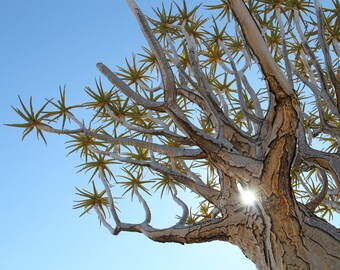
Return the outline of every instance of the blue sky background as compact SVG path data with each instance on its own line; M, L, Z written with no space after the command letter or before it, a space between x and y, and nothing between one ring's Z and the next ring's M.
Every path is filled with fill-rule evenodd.
M130 57L133 51L138 52L145 42L132 15L124 1L102 0L61 0L57 1L35 0L1 0L0 19L0 69L1 87L0 112L1 116L0 137L0 146L2 153L0 160L2 175L0 179L1 186L0 207L1 218L0 227L0 269L6 270L31 269L37 270L112 269L138 269L142 270L159 268L164 270L189 268L199 270L208 268L215 269L255 269L251 262L246 259L238 248L226 243L217 242L191 245L165 244L156 243L139 234L123 233L117 237L112 237L105 228L100 226L95 213L79 218L80 211L72 210L73 201L77 199L74 186L89 189L88 178L81 174L76 174L75 166L79 164L78 156L74 155L67 157L63 137L55 136L47 136L48 146L29 135L22 143L20 130L3 126L4 123L15 123L20 121L9 105L18 106L17 94L27 102L30 96L34 96L34 103L39 106L43 103L45 98L58 97L58 86L66 84L69 104L85 101L84 86L93 86L95 78L101 76L94 65L100 60L113 69L118 65L124 65L124 57ZM158 207L159 219L164 220L172 210L166 201ZM162 1L141 1L137 1L147 13L151 11L151 6L160 5ZM138 220L140 210L136 204L122 207ZM334 220L339 228L340 220ZM189 0L193 4L201 1ZM163 1L167 6L171 1Z

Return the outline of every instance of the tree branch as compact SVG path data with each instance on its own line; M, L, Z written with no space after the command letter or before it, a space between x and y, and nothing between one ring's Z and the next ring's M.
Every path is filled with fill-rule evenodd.
M133 0L127 0L128 4L130 7L140 25L140 27L151 49L154 54L157 61L162 78L164 89L164 95L165 95L164 99L167 106L171 106L176 103L176 84L174 75L170 66L163 52L162 48L153 34L150 28L144 15L140 9Z
M114 85L118 88L128 97L132 99L138 104L142 106L147 109L164 112L164 104L162 103L151 101L147 99L146 99L142 96L134 91L124 82L107 67L103 64L101 63L97 63L97 67L102 74Z
M210 188L205 185L198 183L187 176L179 172L176 172L158 163L151 162L133 159L134 158L123 157L113 152L102 151L94 148L93 147L89 147L90 150L95 153L100 154L111 157L116 160L123 162L132 164L144 167L149 168L154 171L158 172L174 179L188 188L193 192L203 197L213 204L217 204L218 200L219 200L220 192L216 190Z

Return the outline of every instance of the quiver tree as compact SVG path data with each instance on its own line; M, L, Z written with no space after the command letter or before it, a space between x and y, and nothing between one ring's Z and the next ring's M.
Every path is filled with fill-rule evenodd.
M10 125L24 129L23 138L34 130L45 141L44 133L62 134L69 137L68 146L70 153L78 152L83 161L79 170L90 173L93 191L77 190L81 197L74 208L84 208L84 214L94 209L100 221L112 234L117 235L122 231L142 233L152 240L161 242L196 243L216 240L227 241L240 247L243 252L260 269L340 269L340 234L335 227L324 220L340 210L340 164L339 149L340 127L340 62L340 2L335 0L324 9L318 1L289 0L247 1L236 0L222 1L218 4L188 8L185 2L175 3L169 8L156 8L154 18L147 18L132 0L127 0L149 45L115 72L99 62L97 68L113 86L106 90L99 79L95 88L85 87L91 101L81 104L68 106L64 90L60 89L60 99L48 100L40 110L33 110L32 98L28 107L20 100L22 108L13 108L25 122ZM159 229L152 226L152 213L147 200L152 192L171 197L181 210L176 223L172 227ZM140 223L130 224L121 219L115 199L123 194L138 198L146 217ZM197 195L199 211L186 202L188 192ZM92 117L84 120L79 116L84 108L94 111Z

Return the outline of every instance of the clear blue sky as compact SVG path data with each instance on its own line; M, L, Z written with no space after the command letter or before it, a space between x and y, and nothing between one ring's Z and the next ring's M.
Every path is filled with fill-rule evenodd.
M142 235L123 233L117 237L112 237L105 228L100 226L94 213L79 219L79 211L72 210L73 201L77 199L74 187L89 188L86 176L76 173L75 166L79 164L77 156L65 157L67 152L64 148L64 138L56 136L47 136L48 146L30 136L22 143L20 130L0 125L0 145L2 152L0 160L2 174L1 179L0 211L1 215L0 232L0 270L46 270L138 269L143 270L159 268L165 270L175 269L179 265L178 269L218 269L255 269L251 262L246 259L238 248L226 243L217 242L193 245L161 244L153 242ZM1 97L0 102L1 124L17 122L19 119L11 109L10 105L18 106L17 94L27 101L31 95L37 105L43 104L44 98L57 97L59 85L67 84L69 103L83 102L86 98L83 92L84 85L94 86L94 79L100 75L95 66L97 62L101 61L113 68L124 63L124 57L130 57L133 51L138 52L141 45L145 44L142 36L135 21L124 0L61 0L57 1L35 0L2 0L0 12L0 59ZM149 13L151 6L160 5L162 1L140 1L141 7ZM130 214L141 209L129 207ZM190 4L200 2L190 0ZM163 213L168 210L165 204Z

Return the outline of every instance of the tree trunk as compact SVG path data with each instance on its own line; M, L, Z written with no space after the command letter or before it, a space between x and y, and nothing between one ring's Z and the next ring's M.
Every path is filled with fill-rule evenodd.
M265 156L259 185L261 197L255 206L257 212L250 223L240 236L238 245L243 251L245 255L255 263L258 269L340 269L340 235L336 228L314 215L304 206L297 203L293 195L290 177L291 164L295 155L296 145L296 139L297 119L293 104L295 99L288 98L283 100L277 100L276 115L272 125L278 130L270 140L268 152Z
M239 194L234 192L229 193L225 207L226 215L225 230L220 232L213 231L218 237L224 234L226 240L240 247L245 255L254 262L258 269L340 269L340 233L335 227L311 213L304 205L297 203L293 195L290 177L291 164L295 155L296 141L297 118L293 105L295 99L287 98L283 100L278 100L275 109L276 113L273 122L273 131L268 132L269 139L268 150L263 149L264 155L263 165L259 178L254 173L250 182L243 179L259 196L258 201L252 206L248 207L240 206ZM226 186L226 190L235 191L235 186ZM232 181L224 181L230 185ZM224 162L228 168L228 161ZM230 175L230 169L226 172Z
M173 228L155 231L151 228L141 228L140 226L129 228L129 230L142 232L151 239L158 242L197 243L206 242L216 240L225 241L236 245L241 249L245 256L251 260L259 270L293 269L328 270L336 270L340 269L340 234L337 228L311 213L306 207L298 203L294 203L294 209L287 210L284 204L282 205L278 199L273 205L273 201L268 200L265 202L258 202L254 206L247 208L240 206L239 202L235 201L234 205L229 205L229 213L223 217L198 223L188 228L177 229Z
M296 213L291 211L287 214L283 214L279 205L275 208L270 208L269 204L261 210L258 206L259 214L253 214L245 215L243 222L240 219L240 224L233 228L238 231L229 232L230 235L235 235L229 241L239 246L245 255L254 262L258 269L336 269L340 269L340 238L337 229L333 226L310 213L304 206L296 204Z

